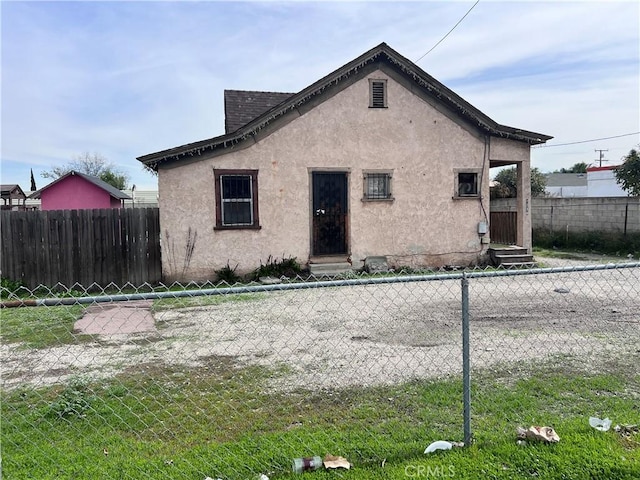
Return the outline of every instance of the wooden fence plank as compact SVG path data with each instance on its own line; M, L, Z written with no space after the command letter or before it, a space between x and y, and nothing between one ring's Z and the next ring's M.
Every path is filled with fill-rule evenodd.
M78 210L71 210L69 211L64 211L64 219L65 237L67 244L72 246L69 260L72 266L70 270L71 275L64 281L68 283L70 279L77 279L82 284L82 273L83 269L82 258L82 253L83 247L87 249L87 245L83 243L84 239L79 231L79 223L80 225Z
M22 282L30 288L46 285L52 287L58 282L70 288L77 284L75 288L87 288L94 284L105 287L110 283L120 286L129 282L135 285L146 283L156 284L161 280L161 259L158 208L143 209L118 209L58 211L33 211L25 212L3 211L1 218L2 225L0 239L1 269L3 277Z
M149 220L147 227L147 239L149 256L147 274L148 282L155 283L162 281L161 241L160 243L161 237L159 213L159 209L155 208L156 209L148 209L147 217Z

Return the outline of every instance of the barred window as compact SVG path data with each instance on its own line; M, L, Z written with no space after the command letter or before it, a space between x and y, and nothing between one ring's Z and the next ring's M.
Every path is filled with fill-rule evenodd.
M392 174L388 171L369 171L363 173L364 181L364 196L363 200L369 201L376 200L392 200L391 182Z

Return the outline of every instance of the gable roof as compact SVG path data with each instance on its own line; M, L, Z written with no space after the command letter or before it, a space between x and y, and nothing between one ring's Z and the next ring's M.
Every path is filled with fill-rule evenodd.
M37 199L41 198L41 193L54 185L71 176L77 176L84 179L105 191L112 197L120 200L132 198L121 191L97 177L75 171L71 171L31 194L28 198Z
M538 133L514 128L497 123L410 61L384 43L377 46L266 111L235 130L220 136L137 157L148 168L157 171L159 165L168 162L173 162L232 147L248 139L254 138L258 132L290 111L297 109L313 101L328 90L341 87L349 81L352 75L362 75L366 68L378 64L383 64L398 72L419 89L486 134L528 143L531 145L543 143L554 137Z
M26 198L26 196L21 188L18 184L3 184L1 185L0 186L1 194L2 198L9 198L10 195L16 190L18 190L17 194L21 195L21 198Z
M294 95L294 93L264 92L258 91L229 90L224 90L224 97L225 121L225 130L226 134L234 132L254 119L265 113Z

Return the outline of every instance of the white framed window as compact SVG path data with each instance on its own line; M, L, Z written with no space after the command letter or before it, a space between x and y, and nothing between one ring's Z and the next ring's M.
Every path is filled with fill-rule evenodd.
M216 229L235 228L259 228L258 211L257 170L214 170L216 201Z
M363 171L363 181L364 190L363 201L388 201L393 200L391 187L392 177L392 171L386 170L372 170L368 171Z
M455 169L455 193L454 197L461 198L476 198L480 196L479 177L480 173L480 169Z
M387 108L387 79L369 79L369 93L370 91L369 100L370 100L369 105L370 108Z

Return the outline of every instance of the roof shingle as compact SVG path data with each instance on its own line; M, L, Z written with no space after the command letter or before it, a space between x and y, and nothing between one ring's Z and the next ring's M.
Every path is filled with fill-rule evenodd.
M225 134L232 133L277 105L296 94L293 93L267 92L257 91L228 90L224 90L224 97L225 119Z

